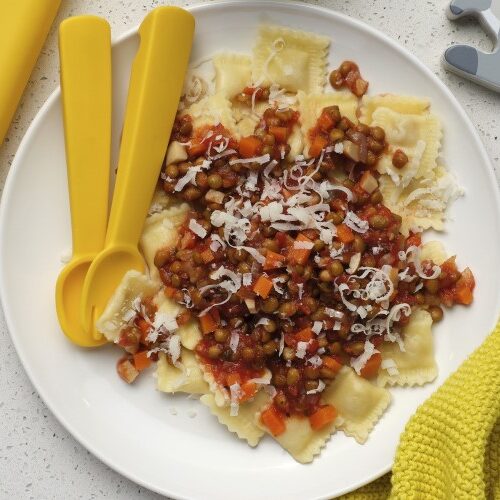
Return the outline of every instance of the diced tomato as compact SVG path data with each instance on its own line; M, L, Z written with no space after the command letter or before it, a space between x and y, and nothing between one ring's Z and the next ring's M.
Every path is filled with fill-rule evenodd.
M197 157L201 156L205 154L208 148L208 144L205 140L204 142L196 142L190 145L187 150L189 157Z
M321 407L314 413L309 417L309 421L311 426L313 430L318 430L333 422L337 416L337 411L335 407L331 405L326 405Z
M284 248L289 246L292 245L294 240L287 234L283 232L277 232L275 236L275 240L276 240L280 248Z
M319 344L318 340L314 339L313 339L308 342L307 350L306 348L308 354L314 355L317 351L319 348Z
M381 363L382 359L380 353L374 353L368 360L363 368L362 368L360 373L362 377L367 378L371 378L377 375L380 368Z
M262 88L258 87L254 87L248 86L244 88L242 93L250 96L256 93L256 97L260 97L259 96L262 92Z
M472 291L468 288L464 286L465 287L457 288L457 289L455 293L455 297L454 297L456 302L463 305L469 305L472 303L473 299L473 295Z
M137 318L136 320L136 324L143 334L144 333L148 333L150 329L150 325L145 319L141 318Z
M444 306L447 307L452 307L455 301L455 293L456 289L454 288L446 288L448 289L443 289L439 291L439 299Z
M285 417L273 406L270 406L269 408L262 412L260 419L265 426L269 429L273 436L278 436L284 433L286 429Z
M177 289L173 287L167 286L164 287L164 292L165 296L169 298L173 298L177 291Z
M465 268L461 275L461 276L457 283L457 287L463 286L472 290L475 288L475 279L473 274L469 268Z
M407 237L406 244L406 248L408 248L411 246L415 246L419 247L421 244L421 235L420 233L412 234L412 232L408 238Z
M183 310L176 318L177 324L180 326L182 326L186 324L191 318L191 313L187 310Z
M240 155L244 158L251 158L257 156L261 153L263 145L262 141L258 137L254 136L249 136L240 138L239 147L239 151Z
M194 234L190 230L186 231L182 237L179 245L181 249L193 249L196 243L196 238Z
M239 374L238 373L230 372L232 373L228 373L226 377L226 385L229 386L236 384L241 384L241 378Z

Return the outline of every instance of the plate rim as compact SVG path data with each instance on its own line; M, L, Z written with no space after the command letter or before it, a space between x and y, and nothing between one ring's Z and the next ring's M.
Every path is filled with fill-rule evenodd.
M40 126L48 110L60 96L60 85L58 85L40 108L27 129L19 145L7 175L0 200L0 305L3 311L8 333L24 370L33 386L44 403L56 419L76 441L111 469L132 481L156 493L178 499L189 500L184 494L170 490L161 489L135 475L133 471L127 470L109 460L75 429L72 423L68 421L57 411L57 405L38 384L27 359L26 352L17 338L15 325L7 306L4 266L5 262L3 236L7 221L6 212L12 195L13 185L24 156L33 136ZM455 107L480 153L484 171L493 187L493 196L496 207L500 214L500 191L492 162L474 124L462 105L442 80L414 54L385 33L360 20L331 8L303 3L299 1L289 2L282 0L255 0L249 3L238 0L218 0L209 4L203 3L179 7L193 13L228 8L238 8L245 7L257 10L270 6L298 11L307 10L322 13L326 16L340 20L340 22L353 26L384 43L414 65L438 87L454 103ZM357 483L339 490L338 495L342 495L355 490L379 478L391 470L393 463L392 459L389 464L383 464L377 470ZM138 33L139 24L126 30L118 36L112 36L112 47L121 43ZM331 498L328 494L324 496L310 497L316 500ZM497 298L497 310L500 304L500 293Z

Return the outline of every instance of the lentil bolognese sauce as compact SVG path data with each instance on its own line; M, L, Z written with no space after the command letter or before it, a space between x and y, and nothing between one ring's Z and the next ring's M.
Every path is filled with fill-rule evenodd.
M299 106L281 105L272 98L285 95L273 85L261 84L245 87L231 98L234 106L261 107L252 134L237 136L220 122L197 127L189 111L177 115L168 150L181 148L182 154L173 161L165 161L159 183L169 199L190 204L173 245L159 246L153 261L161 282L158 294L182 306L173 317L159 313L156 299L150 293L135 299L116 340L127 353L118 363L118 374L130 383L161 354L171 366L179 367L183 346L175 330L197 320L201 333L192 348L205 378L226 393L231 416L237 416L239 405L253 400L261 389L266 391L269 399L256 412L257 424L279 440L291 418L307 421L313 432L328 428L338 417L348 419L349 410L339 410L331 397L324 399L324 395L344 371L361 380L376 381L383 370L398 375L396 355L384 354L387 345L405 352L405 332L416 311L424 311L429 323L442 321L445 307L472 304L475 281L470 269L458 270L454 257L435 261L423 247L420 227L403 228L404 216L390 209L382 192L382 177L391 180L415 163L419 145L413 150L389 143L387 131L373 119L367 124L343 113L339 105L323 106L306 134L303 154L291 154L291 137L304 120ZM360 99L369 87L355 63L345 60L328 78L333 89L344 87ZM357 435L351 428L350 434L362 442L388 402ZM317 450L304 454L282 443L299 461L310 461ZM416 187L407 198L417 198L428 192ZM410 385L434 379L434 371L429 378L412 380ZM417 111L420 104L415 100L410 106ZM419 355L411 352L413 364Z
M340 114L338 106L324 108L311 134L310 160L301 156L289 163L287 139L292 125L300 119L296 111L268 108L254 135L235 140L222 126L208 127L194 134L189 114L176 120L171 141L190 142L188 161L164 166L163 190L193 204L174 248L160 249L155 258L168 297L182 303L187 299L188 309L177 318L181 325L190 315L198 316L203 337L195 351L211 370L217 382L228 388L237 383L241 390L240 402L253 396L258 387L250 380L260 377L268 367L275 390L273 414L296 414L310 417L313 427L320 427L336 417L334 409L327 411L321 400L321 391L345 364L354 366L362 377L373 378L380 368L381 356L375 350L383 341L400 341L401 327L408 323L412 305L427 308L435 322L443 318L442 305L471 304L474 279L469 269L459 272L452 257L440 266L419 259L421 240L419 233L404 237L399 231L402 219L384 206L374 167L385 146L385 130L351 122ZM243 95L269 95L269 88L244 88ZM150 329L150 324L139 317L136 327ZM142 344L148 351L156 346L146 341ZM119 344L128 343L129 329Z

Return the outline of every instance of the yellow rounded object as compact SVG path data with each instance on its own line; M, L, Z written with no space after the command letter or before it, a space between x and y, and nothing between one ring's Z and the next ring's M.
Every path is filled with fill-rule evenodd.
M1 145L33 68L36 62L47 35L58 10L61 0L1 0L0 5L0 65L0 125L0 145Z
M103 312L109 299L127 271L133 269L143 272L145 268L144 260L138 249L138 242L160 172L181 94L194 34L194 17L185 10L175 7L158 7L146 16L139 29L140 46L132 67L123 134L116 181L104 250L96 258L89 269L84 285L81 308L81 318L83 329L91 331L98 340L101 334L95 330L95 321Z
M109 24L103 19L93 16L78 16L66 20L60 25L59 40L63 112L68 180L71 213L73 254L71 260L59 275L56 286L56 310L61 328L68 338L78 345L86 347L95 347L106 343L105 338L96 338L81 327L80 316L81 296L86 273L95 256L101 251L104 245L107 223L111 135L111 34Z

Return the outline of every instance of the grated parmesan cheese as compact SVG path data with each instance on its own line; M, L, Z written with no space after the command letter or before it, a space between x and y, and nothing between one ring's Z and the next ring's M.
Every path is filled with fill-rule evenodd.
M296 355L297 358L302 359L305 357L308 345L309 345L308 342L299 341L297 344Z
M188 228L196 235L200 238L203 239L206 237L207 233L206 229L201 225L194 219L190 219Z
M236 352L239 342L240 339L239 334L238 332L233 330L231 333L229 345L230 349L234 352Z
M364 352L356 358L352 359L350 363L351 367L355 370L358 375L360 375L362 369L363 369L367 362L372 356L374 354L379 352L372 343L366 339L364 347Z
M320 379L318 382L318 385L316 389L313 389L306 392L306 394L316 394L321 392L325 389L326 385L323 380Z
M239 411L239 401L242 395L240 386L238 383L234 383L229 387L230 391L230 416L237 416Z
M381 368L387 370L390 376L395 376L399 374L399 370L398 370L396 362L391 358L386 359L382 360L381 364Z
M323 327L323 322L321 321L314 321L312 329L313 332L317 335L320 333Z

